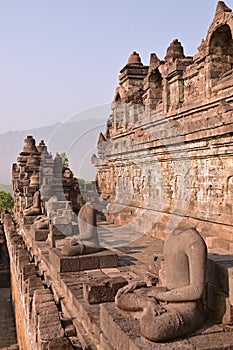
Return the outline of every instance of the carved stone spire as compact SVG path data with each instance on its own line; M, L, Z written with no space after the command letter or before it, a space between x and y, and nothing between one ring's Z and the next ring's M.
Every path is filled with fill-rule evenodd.
M102 132L100 132L98 140L98 143L97 144L99 145L104 142L106 141L106 139Z
M183 48L181 44L178 40L179 39L174 39L171 43L167 50L166 56L165 59L167 61L174 61L179 58L181 59L185 57L184 54Z
M130 56L128 60L128 65L142 65L140 56L135 50Z
M216 8L215 16L223 12L232 12L232 11L223 1L219 1Z

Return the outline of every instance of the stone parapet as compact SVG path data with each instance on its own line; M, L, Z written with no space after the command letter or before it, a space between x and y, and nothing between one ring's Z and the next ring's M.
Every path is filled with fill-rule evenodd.
M20 349L29 350L51 349L54 343L59 339L60 348L65 349L72 349L72 347L65 337L63 328L61 323L59 311L50 290L47 287L39 276L37 266L32 261L33 257L29 252L22 238L18 233L10 214L6 214L4 218L4 225L10 259L12 287L12 297L15 309L17 334Z
M54 265L50 252L55 250L43 241L36 241L29 228L22 225L17 230L8 214L4 220L8 248L11 256L12 292L17 316L18 338L21 349L55 349L53 350L83 348L105 350L115 349L122 350L126 344L126 349L160 349L161 345L165 349L179 349L213 350L216 343L221 350L225 345L233 347L231 326L232 318L232 285L231 281L232 259L231 255L215 254L211 253L208 259L206 305L209 311L206 315L211 315L204 328L185 339L161 344L146 341L141 335L138 320L119 310L112 301L119 287L132 280L143 280L147 267L154 255L161 256L163 243L157 239L147 236L143 236L136 241L114 250L114 255L118 254L118 267L96 267L91 270L87 270L72 272L59 272ZM207 338L210 339L207 347L202 347ZM116 235L115 227L111 225L112 235Z

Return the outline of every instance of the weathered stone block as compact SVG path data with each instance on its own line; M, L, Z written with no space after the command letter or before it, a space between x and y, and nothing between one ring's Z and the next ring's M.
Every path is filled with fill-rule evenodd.
M27 250L18 250L16 254L16 258L17 264L20 270L22 270L23 266L27 265L29 262L29 254Z
M54 302L54 300L50 300L52 301L44 301L38 302L35 304L33 304L33 310L35 310L35 312L38 316L42 311L46 310L50 310L50 312L53 312L53 310L57 310L56 306Z
M38 314L45 308L51 308L53 304L55 308L56 307L54 302L53 297L51 293L48 289L42 289L38 290L35 290L34 293L32 307L33 311L37 314ZM50 303L49 305L46 303Z
M28 279L28 291L29 297L32 297L35 290L42 289L44 289L44 287L41 279L36 276L30 276Z
M223 293L227 294L229 293L230 281L231 272L233 269L233 259L231 255L220 255L210 254L208 258L207 271L206 276L207 274L207 282L208 282L216 286L217 290L221 291Z
M101 258L99 258L99 268L110 268L117 267L118 265L118 255L106 249L101 251Z
M53 224L56 225L69 225L72 219L72 216L70 212L71 211L65 210L61 216L53 217Z
M120 276L121 277L110 278L106 276L105 277L101 277L93 278L88 281L83 283L83 294L85 301L89 303L90 304L97 304L107 302L113 302L118 289L122 287L128 283L126 279Z
M52 267L58 272L72 272L88 270L96 269L107 267L117 267L118 258L116 254L107 250L103 249L102 251L96 253L77 256L67 257L68 256L63 256L59 250L55 248L49 251L49 257Z
M55 219L55 222L53 220L54 226L52 227L57 228L54 230L53 228L53 234L62 236L64 237L72 235L72 223L71 225L70 221L64 224L64 220L63 222L62 217L58 217L57 219L58 223L57 224Z
M64 333L62 328L60 324L53 325L53 320L49 321L48 319L47 321L45 319L42 315L39 315L38 318L39 322L38 327L38 337L43 341L50 341L54 339L61 338L64 336ZM43 325L45 322L45 320L46 322L46 327L43 327Z
M47 237L48 239L49 230L45 229L33 229L31 230L32 236L35 240L36 241L46 241Z
M94 253L96 254L88 254L80 255L79 258L79 265L80 271L97 269L100 268L100 263L99 265L100 260L99 257L100 259L99 253Z
M28 225L32 225L37 216L23 216L23 224Z
M49 252L49 259L53 268L58 272L71 272L80 271L80 268L79 257L65 257L61 254L59 250L55 248L56 249L51 249Z
M67 209L67 201L59 201L51 203L52 209L53 210L58 211L56 210L63 209Z
M207 260L206 277L206 281L209 283L214 284L216 283L215 268L215 262L211 256L210 254Z
M59 338L49 341L48 346L48 350L72 350L73 348L73 347L70 342L68 338Z
M56 240L62 239L66 237L62 231L56 226L52 224L50 224L49 229L49 233L50 231L49 235L52 248L53 247L55 247L55 244Z
M50 308L44 308L39 314L38 323L40 328L46 328L50 326L61 325L57 308L54 308L53 306Z
M210 310L214 311L215 309L215 300L216 286L212 285L211 283L207 283L206 290L207 288L207 294L206 292L207 301L206 299L207 305L207 306Z
M23 280L25 280L29 278L31 276L35 276L35 274L36 272L34 263L28 263L27 265L23 266L22 270L22 274Z

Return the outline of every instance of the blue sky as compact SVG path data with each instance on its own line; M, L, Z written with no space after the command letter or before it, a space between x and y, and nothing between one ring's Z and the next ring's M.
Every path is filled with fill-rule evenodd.
M163 59L170 42L177 37L183 44L186 55L195 55L202 38L206 36L208 28L213 18L217 0L197 0L193 1L181 0L146 0L142 1L128 0L111 1L103 0L92 1L88 0L0 0L0 94L1 98L0 109L1 120L0 133L10 130L26 129L48 125L64 120L74 113L92 106L111 102L118 79L119 71L125 64L130 53L134 50L139 52L144 64L148 64L150 52L156 52L159 58ZM227 0L226 4L233 9L233 0Z

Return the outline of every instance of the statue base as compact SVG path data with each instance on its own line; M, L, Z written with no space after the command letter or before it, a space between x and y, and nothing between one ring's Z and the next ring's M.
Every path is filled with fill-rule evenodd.
M23 224L26 225L31 225L35 222L33 221L37 218L37 214L36 216L34 215L32 216L23 216Z
M37 241L46 241L48 237L49 231L48 229L36 229L32 228L31 230L31 234L34 240Z
M54 248L49 251L49 259L55 271L62 273L65 272L76 272L80 271L97 269L106 268L113 268L118 266L118 255L106 249L102 248L99 252L91 254L87 254L75 256L66 256L62 255L59 249Z

